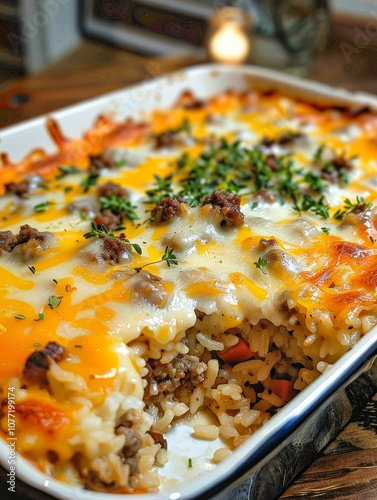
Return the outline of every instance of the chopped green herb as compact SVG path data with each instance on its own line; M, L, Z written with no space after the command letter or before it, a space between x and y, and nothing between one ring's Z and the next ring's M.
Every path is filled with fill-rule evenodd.
M192 468L193 467L192 460L190 457L188 460L188 468Z
M42 344L38 343L33 344L33 346L37 348L43 347L42 346Z
M204 197L211 194L216 190L222 190L236 194L246 194L242 191L245 187L253 194L265 190L278 192L281 204L285 203L287 198L291 200L294 208L299 212L308 210L325 218L329 216L327 207L324 203L322 198L318 199L306 194L305 190L309 187L312 192L323 194L327 184L320 175L312 172L306 173L296 167L291 153L279 156L271 154L266 154L258 147L249 149L241 145L239 141L228 141L224 138L215 140L196 158L191 158L186 152L178 159L175 170L165 178L156 177L155 187L146 193L148 198L144 203L151 204L157 204L164 199L180 195L188 205L193 206L200 204ZM257 205L254 201L250 208L255 209ZM173 185L177 185L177 190L173 189Z
M347 186L349 183L349 178L348 174L344 173L343 172L340 176L339 181L340 179L340 185L343 187Z
M330 234L330 228L322 227L321 230L326 234Z
M323 144L319 146L314 155L313 160L316 162L322 162L323 160L322 155L325 148L325 145Z
M345 199L344 204L344 210L337 210L333 217L337 220L342 220L346 214L356 213L356 211L360 213L368 210L372 208L373 206L372 202L366 203L365 198L361 196L357 196L356 203L350 202L349 198Z
M262 269L267 265L267 261L263 258L259 257L258 261L256 262L254 262L255 267L260 270L261 270L263 274L268 274Z
M252 201L251 207L250 205L251 210L255 210L258 206L258 202L254 201L253 203Z
M136 214L135 210L137 206L131 204L131 202L122 198L113 195L109 198L105 197L100 197L100 201L102 205L101 210L109 210L116 215L119 215L128 219L133 222L135 220L139 219L138 215Z
M160 203L164 199L171 197L173 195L172 182L171 176L164 179L162 179L159 175L155 174L154 176L155 180L155 188L146 191L146 196L147 194L148 198L147 202L145 203L156 204Z
M138 267L134 268L138 274L141 270L150 265L155 264L162 262L166 262L167 266L170 267L173 265L178 265L178 262L175 255L173 253L173 249L167 246L163 255L161 259L153 262L150 262L140 267Z
M370 237L370 239L373 246L377 240L377 238Z
M76 348L81 348L84 346L80 345L77 344L73 346Z
M56 179L60 179L68 175L78 174L82 171L80 169L74 166L67 167L65 166L59 166L59 172L56 176Z
M67 193L73 190L73 186L65 186L64 188L64 192Z
M84 190L84 192L86 192L92 187L96 185L100 176L100 174L96 172L95 173L91 173L88 177L81 182L80 185Z
M126 163L126 159L122 158L124 159L121 159L115 162L116 167L121 167L125 165Z
M44 319L44 314L40 312L38 315L40 320L43 321Z
M325 188L325 185L322 178L317 173L311 172L307 172L304 177L304 181L308 183L311 190L316 192L323 193Z
M15 318L20 320L24 320L26 319L24 315L18 314L14 316Z
M109 231L103 224L99 228L93 220L92 225L92 231L84 234L83 236L86 240L93 237L98 238L104 238L108 237L113 238L122 243L126 245L130 245L132 249L136 251L140 255L142 254L142 250L139 244L132 243L127 239L122 240L116 237L113 232Z
M43 212L47 210L54 203L50 201L46 201L44 202L43 202L34 206L34 211L37 212Z
M329 218L329 206L323 203L324 198L323 196L317 201L311 196L305 193L302 197L301 206L296 202L293 208L300 213L304 211L309 211L324 218Z
M59 306L63 297L64 296L50 296L48 300L48 304L51 309L53 309Z

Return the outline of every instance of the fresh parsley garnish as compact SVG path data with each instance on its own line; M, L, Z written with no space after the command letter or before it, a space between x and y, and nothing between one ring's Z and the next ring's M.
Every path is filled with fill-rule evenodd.
M140 267L138 267L134 268L137 273L139 273L143 269L148 266L153 264L157 264L162 262L166 262L167 266L170 267L173 265L178 265L178 262L176 257L173 253L174 250L168 246L165 249L163 256L159 260L151 262L148 263Z
M42 344L38 343L33 344L33 346L37 348L43 347L42 346Z
M329 235L330 233L330 228L324 227L321 228L321 229L325 234Z
M188 460L188 468L192 468L193 467L192 460L190 457Z

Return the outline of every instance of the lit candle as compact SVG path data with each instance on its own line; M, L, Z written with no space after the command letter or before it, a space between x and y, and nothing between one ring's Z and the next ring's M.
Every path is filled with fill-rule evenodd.
M207 44L209 53L211 58L216 61L229 63L240 64L246 61L250 51L250 40L246 31L249 24L246 13L237 8L225 7L216 13L214 17L211 21L210 31Z

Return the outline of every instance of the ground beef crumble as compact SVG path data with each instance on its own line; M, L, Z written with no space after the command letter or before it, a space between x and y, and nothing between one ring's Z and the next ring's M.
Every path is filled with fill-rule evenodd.
M122 199L128 199L130 194L128 190L117 184L112 182L108 182L104 184L99 186L98 187L98 196L101 197L112 198L110 197L115 196Z
M92 173L98 173L100 170L105 169L112 169L117 168L115 164L108 161L100 154L100 155L95 156L91 155L89 158L90 159L89 172Z
M178 134L171 131L166 131L159 134L157 134L155 138L155 148L158 149L166 147L171 147L177 143L180 143L178 136Z
M134 490L137 485L137 481L135 475L139 473L140 471L139 465L141 457L139 452L142 447L143 443L141 435L137 431L126 425L120 425L115 430L116 435L125 435L125 443L122 449L118 454L121 459L121 464L129 467L128 485L122 487L122 491L124 494L124 488L128 489L130 494ZM111 483L105 482L95 471L90 471L84 478L86 489L93 491L104 492L115 492L121 488L113 479Z
M353 166L351 162L347 159L341 156L334 158L330 163L330 168L326 167L322 168L321 173L321 177L325 180L334 184L338 182L344 174L353 170Z
M160 444L162 448L167 449L167 440L163 437L163 433L162 433L151 428L150 433L153 439L156 444Z
M128 285L132 291L134 300L138 303L146 302L161 309L165 306L169 296L169 294L165 288L163 279L143 269L129 280Z
M125 242L126 236L123 232L116 238L108 237L104 238L103 243L103 248L101 256L108 264L118 264L130 260L132 255L131 246Z
M268 154L266 157L265 162L272 172L277 172L279 169L279 165L278 158L273 154Z
M171 220L175 215L181 215L181 205L184 199L178 196L174 198L168 198L163 200L159 203L156 206L151 212L151 218L152 222L157 222L157 223Z
M240 210L240 197L234 194L222 191L214 191L212 194L205 197L202 203L202 206L209 204L213 207L218 207L218 209L223 218L222 223L227 222L235 226L243 224L244 220L244 214Z
M85 487L86 491L87 490L99 492L110 493L116 491L120 487L114 483L108 484L104 483L95 472L91 471L84 477Z
M47 374L52 360L58 362L65 358L68 353L64 347L55 342L50 342L42 350L36 350L27 358L22 375L25 382L29 384L36 384L42 387L48 386Z
M263 146L270 147L276 144L280 146L287 147L291 147L299 141L303 140L305 136L300 132L287 132L281 134L274 138L268 138L266 137L262 139L261 144Z
M31 193L32 191L32 186L30 181L28 180L24 180L18 183L12 182L5 185L5 192L8 194L13 194L19 197L21 197Z
M167 395L172 394L180 386L184 384L199 384L204 381L207 364L202 361L196 356L185 354L180 354L168 364L162 364L159 360L149 359L147 365L149 372L146 378L147 382L147 386L145 390L145 394L152 397L160 393Z
M135 430L129 427L121 425L116 430L116 434L120 434L124 435L126 439L125 444L119 454L122 459L122 462L130 466L130 473L133 474L139 473L139 468L140 456L138 452L142 447L142 439L140 434Z
M37 229L33 228L26 224L21 227L18 235L13 234L11 231L0 231L0 250L3 250L7 252L11 252L19 245L27 246L28 250L34 249L43 250L47 248L49 243L54 236L48 232L41 232Z
M112 231L114 230L121 225L121 217L112 213L111 210L107 209L95 216L94 221L98 227L105 226L108 230Z

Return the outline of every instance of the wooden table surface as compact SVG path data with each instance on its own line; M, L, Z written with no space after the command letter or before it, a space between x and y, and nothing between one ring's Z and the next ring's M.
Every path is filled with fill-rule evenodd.
M86 40L76 51L38 75L10 81L0 87L0 126L4 126L51 111L67 105L171 71L202 61L195 57L173 58L146 58L107 46L101 43ZM359 499L367 500L377 498L377 394L360 412L353 416L351 421L315 462L295 480L280 498L285 499L312 498L325 500L332 499ZM361 45L356 36L367 24L356 20L338 20L333 26L327 50L314 64L307 77L319 81L355 90L377 93L377 36L368 36Z

